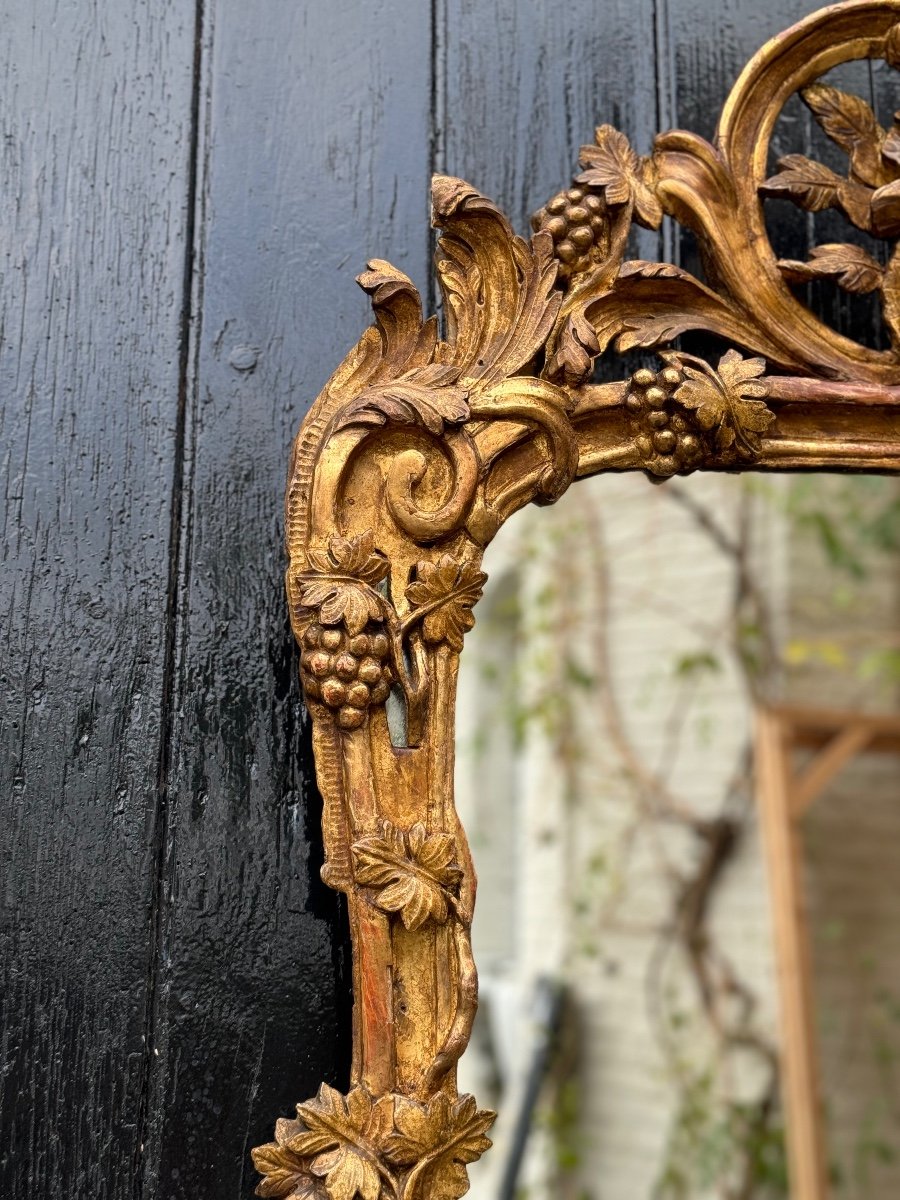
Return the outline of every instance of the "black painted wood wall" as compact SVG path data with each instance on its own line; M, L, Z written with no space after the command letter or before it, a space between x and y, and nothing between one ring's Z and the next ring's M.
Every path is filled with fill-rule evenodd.
M466 176L519 222L568 180L578 149L601 119L616 123L645 152L656 129L683 124L709 136L729 85L748 56L771 34L816 7L805 0L132 0L4 0L0 7L0 471L5 502L0 581L0 898L0 1196L5 1200L215 1200L252 1194L249 1149L324 1078L340 1086L348 1073L349 977L340 903L319 881L318 805L282 592L281 499L289 442L315 393L367 321L366 301L351 281L370 256L388 257L429 293L428 177L435 168ZM642 255L659 253L657 235L643 234Z

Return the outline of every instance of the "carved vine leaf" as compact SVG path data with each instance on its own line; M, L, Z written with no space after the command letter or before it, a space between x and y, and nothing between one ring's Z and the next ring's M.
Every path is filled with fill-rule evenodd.
M487 576L473 563L461 563L445 553L436 562L422 561L416 565L417 578L407 587L406 596L413 608L406 622L421 621L424 640L431 644L447 643L457 652L462 651L464 634L473 627L475 619L471 609L480 598Z
M664 212L655 192L656 169L652 159L639 156L631 146L626 136L611 125L603 124L595 130L595 145L582 146L580 153L580 161L585 170L576 177L577 182L604 190L606 202L611 206L633 205L635 219L647 228L658 229Z
M306 1131L300 1121L283 1119L276 1121L276 1141L252 1149L252 1158L257 1171L264 1177L256 1189L256 1195L270 1200L329 1200L321 1182L310 1173L308 1157L291 1148L291 1144Z
M349 426L362 425L374 426L388 423L420 425L436 436L443 435L445 424L460 424L469 417L468 390L455 384L457 373L455 367L438 364L430 364L403 375L390 383L364 390L341 411L334 425L335 431Z
M816 278L829 278L834 280L844 289L851 293L862 294L874 291L880 287L884 272L882 265L871 255L861 247L847 243L829 243L813 248L809 261L781 260L778 265L786 279L793 283L803 283Z
M385 820L382 835L365 838L352 847L357 883L376 889L375 902L383 911L399 914L407 930L417 930L430 919L443 924L448 916L448 899L458 889L463 873L455 861L456 843L452 835L441 833L427 834L424 825L417 823L406 833Z
M744 359L736 350L730 350L720 359L716 370L699 358L673 351L660 356L667 362L678 366L686 377L675 393L675 400L685 408L693 411L699 427L712 435L715 449L720 455L732 450L742 458L751 459L761 450L761 436L775 418L763 400L769 390L761 379L766 365L763 358Z
M385 602L373 588L387 575L389 568L388 560L374 549L374 534L369 530L348 539L337 535L329 540L327 552L311 548L307 553L309 565L315 573L301 577L299 585L299 599L301 606L317 610L320 623L327 625L344 624L351 635L360 634L370 620L377 620L384 616Z
M366 1089L357 1086L346 1097L323 1083L316 1098L296 1108L304 1129L287 1141L287 1148L296 1154L311 1158L309 1169L312 1175L323 1180L324 1190L329 1200L378 1200L381 1193L376 1144L390 1124L390 1102L383 1099L375 1104Z
M458 1200L469 1190L466 1165L478 1160L492 1144L486 1134L494 1120L494 1113L478 1109L473 1096L463 1096L454 1102L440 1092L425 1107L400 1097L396 1098L394 1115L395 1131L386 1141L385 1149L388 1159L399 1165L413 1167L407 1180L418 1184L415 1194L433 1200Z

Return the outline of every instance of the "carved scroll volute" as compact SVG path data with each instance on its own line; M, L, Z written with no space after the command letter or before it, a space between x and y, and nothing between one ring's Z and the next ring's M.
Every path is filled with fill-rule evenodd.
M288 593L293 628L301 649L301 676L313 723L317 776L324 803L325 881L347 894L354 958L354 1049L350 1095L324 1091L271 1145L254 1152L266 1195L453 1200L467 1189L465 1167L489 1144L484 1135L492 1117L456 1094L456 1063L469 1038L477 1000L477 979L469 941L476 879L453 797L454 710L458 657L485 579L479 567L483 548L508 512L489 503L485 485L492 459L487 429L502 422L515 438L538 439L543 465L520 502L555 499L574 477L578 452L566 413L572 401L560 388L524 373L544 345L560 304L550 238L522 241L495 207L460 180L437 177L433 189L434 221L443 231L435 261L445 300L446 338L440 341L435 320L423 321L417 292L405 275L375 260L359 281L371 297L376 321L330 380L297 436L287 493Z

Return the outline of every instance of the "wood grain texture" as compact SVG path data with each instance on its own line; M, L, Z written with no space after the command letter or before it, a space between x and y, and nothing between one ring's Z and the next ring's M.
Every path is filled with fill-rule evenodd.
M154 1050L158 1049L146 1195L177 1198L250 1194L253 1185L249 1149L266 1135L276 1114L288 1115L325 1080L344 1086L349 1065L350 1002L343 908L317 877L321 862L320 815L284 600L282 499L289 447L305 409L365 322L366 299L352 280L373 254L389 256L410 274L424 279L428 239L430 17L427 6L389 3L274 4L261 22L257 7L234 0L215 0L206 6L197 225L197 305L193 336L179 593L177 670Z
M528 230L528 218L553 194L567 185L577 166L579 146L592 141L595 126L606 121L626 132L639 153L648 153L659 123L654 0L575 0L565 5L536 0L437 0L435 123L438 168L464 178L497 203L523 233ZM656 257L657 235L641 230L641 254Z
M153 872L152 853L164 684L171 497L176 448L193 40L192 9L175 1L54 0L38 7L2 5L2 139L0 143L0 375L3 515L0 729L0 820L2 1064L0 1071L0 1195L15 1200L29 1196L89 1196L101 1200L130 1196L141 1166L139 1118L143 1090Z

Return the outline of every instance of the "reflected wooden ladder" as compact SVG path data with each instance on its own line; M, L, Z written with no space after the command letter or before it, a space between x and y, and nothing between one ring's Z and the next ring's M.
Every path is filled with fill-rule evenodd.
M881 715L802 707L779 706L759 709L756 724L757 797L769 879L782 1028L782 1088L792 1200L827 1200L828 1183L822 1103L819 1080L813 1004L811 952L803 884L799 821L830 781L848 763L861 752L900 753L900 715ZM793 756L799 749L816 751L800 772L795 771Z

